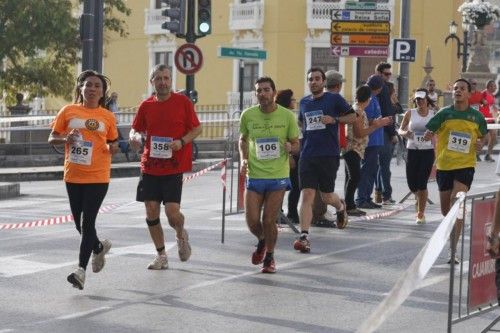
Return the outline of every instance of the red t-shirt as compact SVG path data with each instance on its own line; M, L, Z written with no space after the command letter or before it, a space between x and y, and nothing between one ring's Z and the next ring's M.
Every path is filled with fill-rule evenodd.
M480 110L480 106L482 102L483 96L482 92L476 90L475 92L471 93L470 97L469 98L469 106L479 111Z
M151 140L153 136L162 140L178 140L194 128L198 127L200 123L197 117L192 103L186 96L172 92L170 97L165 101L159 101L153 96L142 102L132 124L132 128L136 131L141 132L146 132L146 138L144 150L141 159L141 171L146 174L155 175L166 175L182 173L192 170L192 147L191 143L187 144L181 149L172 153L172 157L168 158L159 158L150 156L151 150Z
M486 102L486 104L482 104L479 110L483 114L485 118L491 118L493 117L491 113L490 107L495 105L495 97L491 94L485 89L482 93L482 97ZM494 119L487 119L488 124L489 123L494 123Z

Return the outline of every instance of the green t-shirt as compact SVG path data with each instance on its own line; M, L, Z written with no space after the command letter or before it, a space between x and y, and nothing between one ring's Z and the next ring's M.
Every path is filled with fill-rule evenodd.
M465 111L458 111L451 105L441 109L426 125L427 129L433 132L437 135L436 162L438 170L453 170L471 167L475 167L476 163L476 141L487 133L487 124L482 114L478 111L472 108Z
M248 146L248 177L260 179L276 179L289 177L289 155L284 148L284 144L291 139L298 139L299 131L295 115L289 110L281 106L277 105L276 110L270 113L263 113L258 105L251 107L243 111L240 120L240 133L247 138Z

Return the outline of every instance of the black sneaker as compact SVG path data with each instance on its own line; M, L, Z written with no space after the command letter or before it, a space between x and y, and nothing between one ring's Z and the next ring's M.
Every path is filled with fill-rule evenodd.
M349 216L365 216L366 214L366 212L358 209L359 208L355 208L353 209L347 210L348 217Z
M488 154L486 154L484 160L490 162L495 162L495 160Z
M370 207L368 208L374 209L378 209L382 208L382 205L377 204L372 201L371 201L367 203Z

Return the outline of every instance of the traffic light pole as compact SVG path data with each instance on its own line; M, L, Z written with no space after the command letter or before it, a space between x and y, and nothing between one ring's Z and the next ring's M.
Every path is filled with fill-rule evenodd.
M195 10L195 0L188 0L187 11L187 27L186 34L185 38L187 43L195 43L198 36L195 33L195 24L194 20ZM194 75L186 75L186 91L189 95L190 92L195 90L195 79Z

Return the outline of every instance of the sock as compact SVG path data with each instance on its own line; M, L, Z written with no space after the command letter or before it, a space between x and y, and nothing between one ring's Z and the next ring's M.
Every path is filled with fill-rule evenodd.
M93 252L96 254L98 254L103 250L103 246L101 242L99 241L97 248L96 250L95 248Z
M267 252L264 260L266 261L274 259L273 258L273 256L274 252Z
M266 240L263 239L259 240L257 245L257 249L260 250L265 246L265 241Z
M156 249L159 255L164 249L165 251L165 246L163 246L161 247Z
M301 234L300 238L302 239L306 239L308 235L308 231L303 230L302 232L301 230Z

